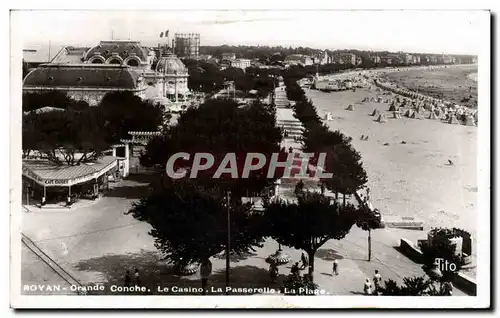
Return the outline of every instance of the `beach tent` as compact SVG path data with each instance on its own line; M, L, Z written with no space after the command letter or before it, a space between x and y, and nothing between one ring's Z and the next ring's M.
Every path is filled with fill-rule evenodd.
M379 110L378 109L374 109L371 115L372 116L376 116L380 114Z
M415 111L413 112L412 113L409 118L416 119L421 119L421 118L420 114Z
M413 111L410 109L409 109L405 112L404 116L409 118L413 115Z
M351 111L355 110L354 109L354 106L351 104L349 104L347 108L346 109L346 110Z
M389 111L397 111L398 110L398 106L397 108L394 104L392 104L389 109Z
M429 115L428 119L434 120L438 119L438 115L437 117L435 113L431 111Z
M386 123L387 121L387 120L384 114L379 114L379 115L376 121L380 123Z
M420 114L424 112L423 108L419 106L416 108L416 113Z
M451 115L451 116L448 121L449 124L459 124L459 123L455 115Z
M394 119L398 119L402 118L400 112L396 111L393 111L393 117Z
M472 116L467 116L466 119L465 125L468 126L475 126L474 120Z
M368 97L366 97L361 101L364 102L368 101Z

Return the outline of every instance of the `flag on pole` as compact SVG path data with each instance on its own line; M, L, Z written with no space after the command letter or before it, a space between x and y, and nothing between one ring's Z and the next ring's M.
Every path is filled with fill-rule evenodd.
M164 33L162 31L160 34L160 38L162 38Z

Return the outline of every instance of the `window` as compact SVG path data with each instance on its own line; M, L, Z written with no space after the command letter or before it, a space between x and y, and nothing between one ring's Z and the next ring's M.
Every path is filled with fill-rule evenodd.
M137 60L136 59L132 59L128 61L127 65L135 67L140 65L139 64Z
M112 58L109 62L109 64L119 64L117 65L121 64L121 61L119 59L115 58L113 60Z
M93 59L91 63L94 64L103 64L103 61L101 59L97 58Z

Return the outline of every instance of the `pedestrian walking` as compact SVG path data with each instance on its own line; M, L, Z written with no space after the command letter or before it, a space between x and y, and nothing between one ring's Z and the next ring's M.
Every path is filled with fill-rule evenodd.
M373 279L374 287L374 294L378 295L382 281L381 275L380 275L378 270L375 270L375 274Z
M364 294L367 295L371 295L372 293L372 286L369 278L366 278L366 280L364 284Z
M130 287L131 281L130 272L131 271L127 270L125 275L124 282L124 286L126 287Z
M301 258L302 266L301 264L301 269L305 269L308 265L308 261L307 257L303 251L302 253Z
M269 272L271 280L272 283L276 283L279 272L278 266L277 266L276 262L273 261L270 265L269 270Z
M212 264L209 259L206 259L202 261L200 268L200 273L202 281L202 290L203 288L202 294L205 295L208 282L208 278L212 271Z
M338 261L336 258L333 262L333 273L334 275L338 275Z
M135 269L134 276L133 278L134 282L133 282L135 286L140 286L140 278L139 271L136 267Z

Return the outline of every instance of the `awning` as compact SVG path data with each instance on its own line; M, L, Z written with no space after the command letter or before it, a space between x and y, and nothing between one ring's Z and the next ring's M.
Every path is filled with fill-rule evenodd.
M50 187L70 186L86 182L91 180L96 179L117 166L117 158L112 156L106 156L92 163L86 163L76 166L57 166L45 160L24 160L23 163L22 172L23 176L32 180L41 186Z

